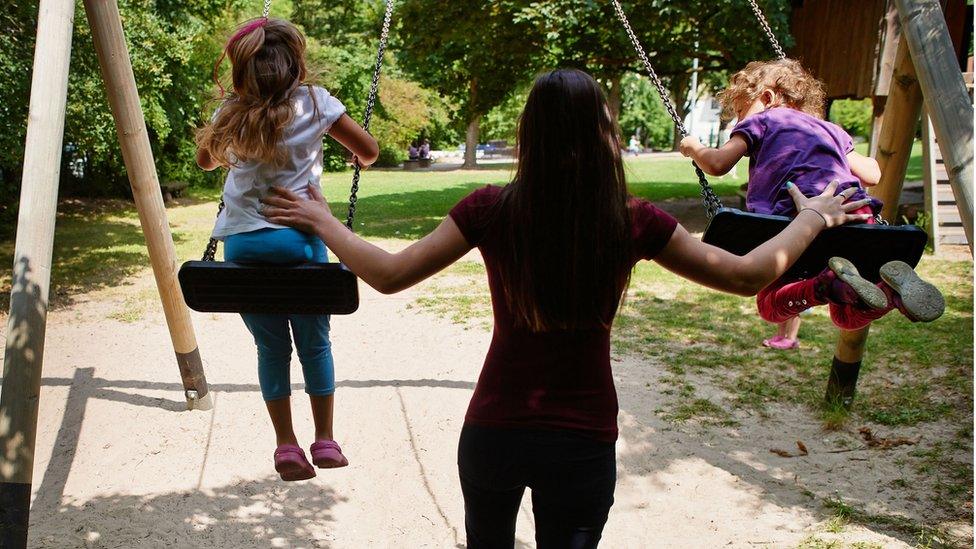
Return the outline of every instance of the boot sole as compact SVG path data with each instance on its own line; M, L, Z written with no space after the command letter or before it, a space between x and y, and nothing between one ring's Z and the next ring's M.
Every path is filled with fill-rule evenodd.
M863 302L869 307L873 309L885 309L888 305L888 301L883 291L874 284L867 280L861 277L857 269L849 260L838 257L831 257L828 263L829 268L836 274L838 278L849 285Z
M938 318L944 313L945 307L944 297L935 286L921 279L911 266L901 261L893 261L887 263L880 268L881 279L900 295L904 308L915 321L930 322Z

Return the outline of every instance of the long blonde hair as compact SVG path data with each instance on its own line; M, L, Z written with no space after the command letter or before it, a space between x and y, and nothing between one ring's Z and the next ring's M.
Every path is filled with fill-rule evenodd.
M805 70L799 62L793 59L781 59L770 61L752 61L743 69L733 75L727 88L717 95L726 115L735 116L737 108L751 103L760 97L765 89L773 89L782 99L782 105L798 110L819 118L824 116L825 91L822 83Z
M294 91L304 84L308 74L305 59L306 41L301 32L289 22L278 19L259 18L244 23L229 40L215 69L214 79L223 94L216 72L225 55L231 60L233 88L212 121L196 132L196 144L223 166L253 160L281 166L286 158L286 153L280 145L286 128L293 119L294 110L290 100Z

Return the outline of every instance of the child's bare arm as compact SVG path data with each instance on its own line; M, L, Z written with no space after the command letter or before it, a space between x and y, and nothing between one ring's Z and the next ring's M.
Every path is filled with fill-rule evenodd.
M347 115L343 114L331 127L328 133L334 139L355 155L360 165L364 167L371 165L376 161L379 153L379 148L375 139Z
M877 161L873 158L864 156L853 151L847 154L847 158L853 174L860 179L861 183L866 186L874 186L879 183L881 175L880 167Z
M200 168L206 171L211 171L219 167L219 163L215 161L207 150L199 147L196 154L196 162Z
M683 138L680 144L680 151L684 156L692 158L699 167L706 173L713 176L719 176L727 174L747 152L748 146L744 138L738 135L733 135L728 142L718 148L705 147L696 137L690 136Z

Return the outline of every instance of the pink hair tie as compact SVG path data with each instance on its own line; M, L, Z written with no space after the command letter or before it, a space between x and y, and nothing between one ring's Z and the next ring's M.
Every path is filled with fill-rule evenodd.
M228 48L241 38L258 28L264 26L268 21L268 17L260 17L243 27L229 39L224 49Z
M220 57L215 65L213 73L213 79L217 85L220 91L220 98L224 96L225 91L219 80L219 67L225 57L227 49L243 37L258 28L266 25L268 21L268 17L260 17L240 29L228 40Z

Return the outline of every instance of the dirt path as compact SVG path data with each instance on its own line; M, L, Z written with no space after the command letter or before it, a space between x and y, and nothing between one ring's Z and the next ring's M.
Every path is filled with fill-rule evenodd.
M270 466L274 439L259 396L251 342L240 320L232 315L194 315L194 319L210 382L217 396L214 412L186 412L163 316L151 300L146 311L126 296L152 294L152 281L144 274L126 288L84 296L71 307L50 313L35 465L35 497L31 518L32 547L452 547L464 545L463 511L455 465L456 444L463 414L491 335L421 313L412 303L423 287L395 297L382 297L363 287L363 302L358 314L333 320L333 338L338 380L336 433L352 464L303 483L281 483ZM789 423L816 440L816 422L795 411L740 432L676 430L652 413L662 397L650 388L663 371L662 365L626 359L616 365L622 413L616 502L605 532L604 547L792 547L815 540L873 543L862 547L906 547L899 538L852 525L832 529L822 505L805 491L805 483L845 485L852 473L848 456L789 460L769 455L769 446L791 447L798 429L782 429ZM297 365L293 368L297 432L307 442L312 429ZM519 515L518 546L534 546L528 499Z

